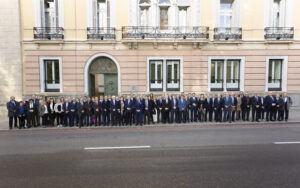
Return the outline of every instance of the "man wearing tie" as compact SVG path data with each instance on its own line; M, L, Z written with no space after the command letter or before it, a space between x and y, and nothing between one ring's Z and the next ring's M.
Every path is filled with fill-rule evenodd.
M88 108L86 103L84 103L82 98L81 97L79 103L77 103L77 108L79 119L79 128L83 127L83 122L87 113Z
M162 100L163 114L163 123L167 123L166 122L170 123L169 114L170 107L170 103L168 95L165 95L163 102Z
M76 122L78 121L77 118L78 117L77 114L77 103L75 98L73 98L71 103L69 104L70 118L71 116L70 121L70 127L73 127L75 122L76 120Z
M232 98L228 96L230 95L226 92L225 96L223 100L224 100L224 117L223 121L226 122L224 121L229 121L230 124L232 120L231 114L232 112L232 103L233 105Z
M245 95L242 99L242 116L244 122L246 120L249 121L249 117L250 109L251 101L248 93L245 93Z
M93 103L93 109L95 117L95 126L101 125L101 117L102 113L101 112L102 106L102 102L98 100L98 97L95 97L95 101Z
M261 94L259 98L260 102L260 119L264 120L265 111L266 109L266 105L265 98L263 94Z
M11 96L13 97L10 97L10 101L7 103L7 107L9 120L9 129L12 129L13 127L13 120L14 122L14 128L17 128L18 124L17 126L17 111L18 105L16 101L15 102L15 97Z
M214 107L216 119L216 122L222 122L222 113L223 105L223 101L220 94L219 93L216 99L215 98Z
M33 102L33 99L31 99L30 98L29 103L26 109L27 114L25 115L29 118L26 120L28 120L27 124L28 128L32 127L36 127L35 122L35 117L36 109Z
M205 100L204 105L205 113L205 117L204 118L206 122L207 120L207 114L209 114L209 121L212 122L213 106L212 98L210 98L210 94L207 94L207 98Z
M260 102L258 97L256 93L255 93L251 100L252 110L252 122L256 121L259 122L260 113L259 109L260 111Z
M274 121L273 118L274 114L273 116L274 108L276 111L275 107L276 109L276 103L275 99L272 95L272 92L268 92L268 96L266 96L266 105L267 109L265 110L267 110L266 119L267 121L271 120L269 121Z
M179 101L178 101L179 117L179 123L184 122L182 123L186 123L186 116L187 110L186 105L187 107L186 102L186 100L185 100L183 95L181 95Z
M132 107L132 103L133 103L131 99L130 95L128 95L127 98L124 103L125 117L125 122L126 126L129 125L131 126L132 124L132 117L131 113Z
M234 123L235 119L235 113L236 115L238 101L237 100L236 94L232 92L231 94L232 102L232 120Z
M289 110L293 103L292 104L292 100L291 97L287 96L287 95L286 91L283 95L284 105L285 120L286 121L288 121L289 114Z
M64 118L64 127L65 127L69 126L70 118L69 103L70 105L69 100L69 98L67 98L63 104Z
M111 104L110 105L110 109L112 120L112 126L118 125L117 124L117 112L118 114L117 109L118 111L116 100L115 101L115 96L112 96Z
M110 117L110 103L107 96L105 96L102 107L103 114L103 118L104 126L109 126L110 122L109 115Z
M161 119L163 115L162 114L162 100L163 96L159 96L159 97L156 101L157 116L157 123L160 123Z
M177 114L178 110L178 103L175 95L172 96L171 107L171 123L175 122L174 121L174 118L176 123L178 122L178 118L176 114Z
M190 101L191 117L191 122L197 122L197 112L198 100L195 96L195 94L194 92L191 98L190 97Z
M143 108L143 103L139 96L137 96L136 103L136 107L135 105L136 109L136 126L141 125L139 126L143 126L143 110L144 106Z

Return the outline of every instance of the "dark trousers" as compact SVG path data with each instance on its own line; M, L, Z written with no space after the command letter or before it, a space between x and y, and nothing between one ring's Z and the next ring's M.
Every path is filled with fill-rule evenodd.
M142 125L143 123L143 114L141 110L140 112L136 112L136 125Z
M30 127L36 126L35 121L35 114L30 112L29 113L27 117L27 126Z
M95 112L95 126L100 126L101 124L101 112L97 112L96 114Z
M85 122L86 126L92 126L92 115L91 114L87 114L85 117Z
M48 114L44 114L42 117L42 124L43 126L47 126L48 124Z
M272 109L267 109L266 116L266 120L269 121L270 120L271 122L273 115Z
M13 127L13 121L14 123L14 128L17 128L18 124L17 123L17 116L11 116L13 117L9 117L9 128L12 129Z
M236 117L235 119L236 110L232 111L232 116L231 114L232 120L233 121L235 121Z
M254 107L252 107L252 121L255 121L256 119L256 108Z
M79 117L79 126L80 128L84 126L83 123L86 117L85 114L80 114Z
M125 124L128 125L132 125L132 115L130 111L128 110L126 111L125 112Z
M55 118L55 113L53 112L54 113L50 113L49 116L49 124L50 126L54 126Z
M285 115L285 120L288 121L289 117L289 110L285 109L284 111Z
M278 115L277 119L278 121L282 121L284 118L284 110L278 110Z
M113 126L116 125L117 125L118 112L116 111L111 111L111 116L112 120L111 121Z
M38 110L36 114L35 112L35 117L36 125L39 126L40 126L40 119L39 112Z
M208 117L209 121L212 121L213 109L207 109L205 112L205 121L207 121L207 114L209 115L209 119Z
M75 112L71 112L70 117L70 126L73 127L76 120L77 121L78 121L77 118L78 117Z
M161 110L157 109L157 123L160 123L161 119L160 121L161 115Z
M104 126L108 126L110 122L109 119L110 121L109 117L110 115L109 111L103 111L103 120Z
M273 120L276 121L277 111L278 111L277 107L274 107L273 110Z
M183 123L181 122L186 123L187 119L187 111L179 111L179 120L178 118L179 123Z
M227 121L232 121L231 115L232 111L232 109L230 108L224 108L224 119L222 120Z
M58 125L62 125L64 121L64 113L62 112L60 113L56 113L57 126Z
M68 113L64 113L64 121L63 125L65 126L69 126L70 120L70 114Z
M260 118L263 119L264 119L265 113L265 111L262 107L260 110Z
M163 118L162 116L163 120L163 123L167 123L166 122L170 123L169 114L169 110L164 110L163 113Z
M247 120L248 122L249 120L250 109L245 109L247 110L243 110L242 113L242 117L243 121Z
M222 110L221 109L217 109L215 114L216 118L216 122L221 122L222 120Z
M197 109L196 108L192 108L191 111L191 118L190 119L192 123L193 121L196 122L197 120Z
M25 126L25 116L24 117L23 115L18 117L19 119L19 129L26 127Z
M136 109L134 108L132 108L131 116L133 124L134 123L136 122Z
M201 110L199 110L198 113L198 118L200 122L206 121L207 119L206 120L207 109L205 112Z
M149 110L145 110L143 116L144 114L144 122L146 125L146 118L149 125L151 120L152 122L151 118L151 114L152 112L148 109Z
M173 123L174 122L174 118L176 123L177 121L178 123L177 110L173 109L172 109L171 112L171 123Z

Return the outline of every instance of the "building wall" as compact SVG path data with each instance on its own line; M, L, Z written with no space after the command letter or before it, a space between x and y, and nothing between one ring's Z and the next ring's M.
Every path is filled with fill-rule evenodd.
M20 99L22 95L22 72L21 49L20 39L21 40L20 33L21 35L20 27L20 23L19 0L1 0L0 3L0 81L0 106L6 105L6 103L9 99L10 96L14 96L18 99ZM0 107L0 116L7 115L6 107Z

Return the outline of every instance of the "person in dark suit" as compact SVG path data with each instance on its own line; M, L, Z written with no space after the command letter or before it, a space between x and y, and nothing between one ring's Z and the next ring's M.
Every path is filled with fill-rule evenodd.
M166 122L170 123L169 115L170 107L170 101L168 95L165 95L163 101L162 100L163 115L162 120L163 118L163 123L165 124Z
M41 104L40 99L39 99L34 95L32 95L33 102L35 107L36 111L34 115L35 121L37 126L40 126L40 120L39 111L39 107Z
M186 123L187 120L186 119L187 108L186 99L185 100L184 95L181 95L179 100L178 101L179 120L179 123L184 122L182 123Z
M63 104L64 118L64 122L63 126L65 127L69 126L70 120L70 115L69 106L70 102L68 97L64 102Z
M191 119L190 117L191 121L192 122L197 122L197 114L198 100L196 96L195 98L195 93L193 93L192 97L189 99L190 101Z
M261 94L259 98L260 100L260 119L264 120L266 108L266 104L265 100L266 102L265 98L263 94Z
M288 121L289 115L289 110L293 103L291 97L288 96L286 92L283 94L284 107L285 119L285 121Z
M19 129L24 128L25 128L25 124L26 110L24 105L23 107L23 105L20 101L19 106L19 108L17 108L17 113L19 120Z
M131 126L132 124L132 116L131 114L133 102L131 99L130 94L129 96L128 94L127 99L125 99L124 103L125 119L125 124L126 126L129 125Z
M161 121L161 119L163 115L162 114L162 109L163 111L162 106L163 96L158 96L160 97L156 100L156 104L157 116L157 123L160 123Z
M268 92L268 96L266 96L265 101L266 99L265 103L266 101L266 111L267 109L266 119L267 121L271 120L269 121L274 121L273 116L274 118L273 112L274 114L274 108L276 108L276 101L274 96L272 96L272 92Z
M48 104L49 120L49 124L50 126L54 126L55 118L56 116L54 106L55 108L55 103L53 98L50 98L50 100Z
M93 103L90 97L88 97L86 102L85 102L87 107L88 107L86 114L86 119L85 123L86 121L86 126L92 126L93 122L92 123L93 111Z
M185 118L186 122L189 122L190 120L190 100L188 99L190 99L189 95L186 95L185 97L186 105L186 109Z
M171 123L172 123L174 122L174 118L176 123L178 123L178 118L176 114L177 114L178 110L178 102L175 95L173 95L172 98L170 105L171 113Z
M24 105L25 111L27 110L26 109L29 103L29 100L28 102L24 96L22 97L22 101L19 102L22 103L23 107ZM27 129L28 119L27 121L27 116L25 116L25 126ZM24 112L26 113L28 112Z
M276 97L276 103L277 113L278 111L277 119L278 121L282 121L284 118L284 101L282 97L280 97L280 94L277 94Z
M220 94L219 93L216 99L215 98L214 107L216 119L216 122L222 122L222 115L223 103L223 99L222 99Z
M105 96L102 107L103 116L103 120L104 126L109 126L110 124L110 118L109 120L110 112L110 103L107 96Z
M150 124L150 120L153 124L152 118L151 120L152 106L153 104L151 103L150 98L149 96L145 96L143 102L144 109L143 110L143 115L144 123L145 125L147 121L149 125Z
M143 126L143 108L144 110L143 102L140 98L139 95L136 100L136 105L135 103L136 111L136 126L141 125L139 126Z
M213 108L213 101L211 97L210 98L210 94L207 94L207 96L205 100L204 104L203 108L204 106L205 113L204 120L207 121L207 115L209 115L209 118L208 118L210 122L212 122Z
M136 95L135 94L131 94L132 105L131 116L133 117L131 117L133 124L135 124L136 116Z
M100 126L101 124L101 117L102 113L101 112L102 106L102 102L98 100L98 97L95 97L95 101L93 103L93 110L95 117L95 126Z
M260 100L256 93L255 93L253 97L251 98L252 114L252 122L256 121L259 122L260 112Z
M118 125L117 124L117 116L118 106L117 102L114 95L113 97L112 95L112 99L110 105L110 111L112 119L112 126Z
M17 120L17 112L18 104L15 100L15 98L13 95L11 98L10 96L10 100L11 101L7 102L7 106L9 121L9 129L12 129L13 127L13 121L14 123L14 128L17 128L18 127Z
M79 119L79 128L80 128L84 126L83 123L86 117L85 117L87 113L88 109L88 104L83 102L83 100L81 97L80 100L77 104L77 111Z
M37 111L35 106L33 102L33 99L31 99L30 98L29 103L26 108L26 114L28 122L27 126L29 127L27 128L36 127L35 120L35 115L36 111Z
M231 93L231 97L233 102L232 107L232 121L234 122L236 118L235 117L237 111L237 107L238 103L237 96L235 93Z
M248 93L245 93L245 95L242 99L242 106L241 104L242 110L242 115L243 121L247 121L245 120L249 121L249 117L251 105L251 100Z
M223 121L226 122L224 121L229 121L230 124L232 121L232 116L231 118L232 110L232 106L233 102L231 96L230 98L228 93L226 93L224 98L223 99L224 103L223 108L224 106L224 114Z
M73 98L69 105L67 106L69 106L70 116L70 127L73 127L75 123L75 120L77 123L77 115L76 117L77 111L77 103L75 98Z

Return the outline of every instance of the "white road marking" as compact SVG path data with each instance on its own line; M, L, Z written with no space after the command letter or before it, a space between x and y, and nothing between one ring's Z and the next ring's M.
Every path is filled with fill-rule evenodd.
M125 149L144 149L151 148L151 146L118 146L116 147L87 147L83 149L86 150L110 150Z
M279 144L277 145L282 144L300 144L300 141L295 141L291 142L274 142L274 144Z

